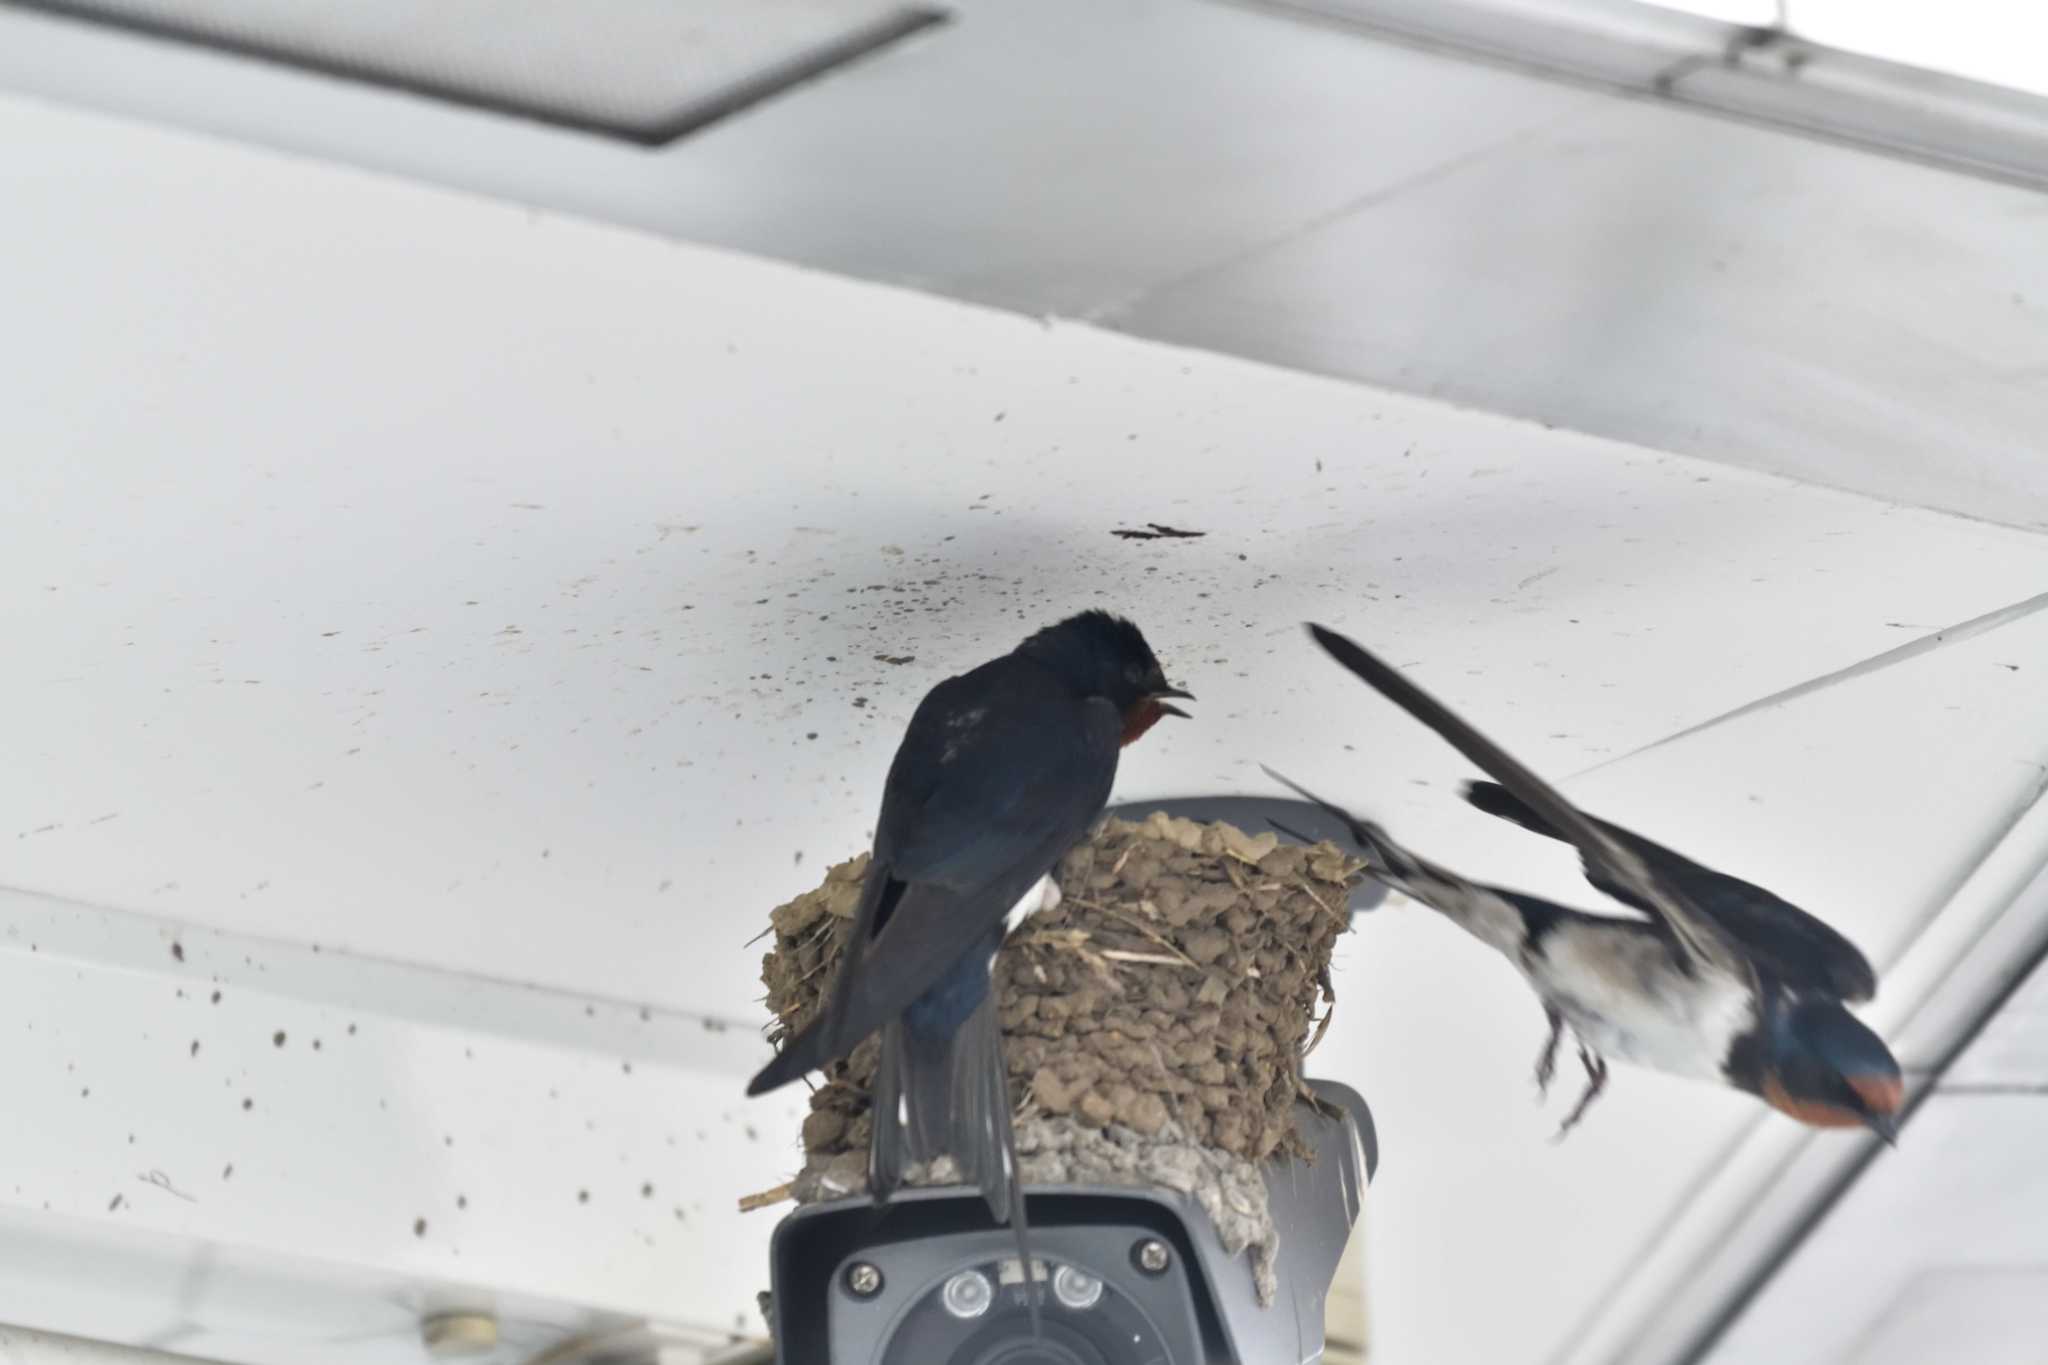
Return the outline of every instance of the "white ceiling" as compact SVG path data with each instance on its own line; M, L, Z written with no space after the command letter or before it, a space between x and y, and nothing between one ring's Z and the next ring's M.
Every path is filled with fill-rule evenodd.
M0 676L0 713L19 717L0 794L7 885L91 904L626 1003L754 1018L750 919L861 843L893 731L923 687L1073 604L1127 603L1204 704L1130 757L1120 798L1243 789L1261 759L1357 802L1448 862L1584 900L1564 860L1458 811L1455 759L1301 648L1296 622L1317 616L1360 632L1586 799L1815 903L1887 966L1875 1014L1922 1079L1957 1039L1971 949L2022 937L2019 892L2046 856L2036 678L2048 665L2044 465L2042 195L1192 0L976 2L948 29L660 153L0 11L0 83L491 193L483 200L33 103L0 101L0 308L38 323L0 336L0 431L17 476L0 602L25 665ZM1411 907L1367 923L1344 957L1341 1022L1316 1059L1372 1098L1389 1155L1371 1218L1372 1315L1381 1365L1678 1360L1691 1331L1861 1151L1850 1138L1804 1138L1743 1100L1631 1073L1563 1148L1526 1091L1541 1018L1504 969ZM1968 1316L1989 1361L2027 1316L2042 1222L1979 1168L2027 1179L2043 1079L2028 1035L1995 1026L1732 1331L1715 1360L1890 1361ZM999 314L675 244L686 235L1013 309ZM381 1271L454 1276L473 1268L400 1232L342 1239ZM585 1298L642 1303L652 1262L578 1267ZM63 1219L104 1223L98 1168L45 1172L80 1201ZM1136 546L1107 530L1156 518L1209 530L1203 541ZM1161 337L1343 377L1342 383L1153 343ZM1856 1270L1883 1228L1942 1227ZM256 1225L210 1205L206 1235L238 1242ZM1140 339L1013 315L1087 313ZM658 237L559 217L555 207L653 229Z
M2016 525L2048 527L2048 464L2036 455L2048 403L2048 257L2038 249L2048 196L1645 99L1636 100L1389 43L1341 27L1201 0L967 0L950 23L672 146L653 151L0 9L0 84L544 206L1043 316L1082 316L1128 331ZM1973 107L1972 140L2014 133L2012 155L2047 146L2048 120ZM1642 82L1679 58L1650 46L1631 50ZM1687 84L1736 79L1695 54Z
M1202 713L1132 753L1120 797L1244 789L1261 759L1357 802L1430 851L1535 889L1585 897L1565 860L1460 811L1454 757L1317 661L1297 623L1319 617L1364 633L1548 772L1595 771L1572 790L1822 906L1891 968L1879 1022L1902 1020L1949 961L1927 924L2031 792L2048 753L2027 699L2048 658L2048 623L2028 596L2048 572L2048 539L1374 390L858 284L120 122L9 101L0 140L14 210L0 224L8 312L40 320L6 355L5 445L17 455L4 609L22 659L0 684L18 728L0 801L10 883L30 892L621 1001L754 1019L754 916L860 845L893 730L924 686L1067 608L1106 599L1138 614ZM1316 1061L1372 1097L1389 1162L1370 1217L1375 1343L1383 1362L1537 1360L1571 1349L1657 1247L1745 1204L1700 1205L1698 1181L1732 1153L1764 1166L1799 1135L1744 1099L1632 1072L1563 1148L1526 1090L1541 1017L1504 967L1413 909L1375 914L1343 956L1341 1019ZM1108 531L1154 518L1209 531L1201 541L1127 543ZM418 1246L398 1227L399 1265L461 1272L452 1247ZM1472 1283L1496 1286L1498 1313L1470 1313ZM2002 611L1997 630L1948 629Z

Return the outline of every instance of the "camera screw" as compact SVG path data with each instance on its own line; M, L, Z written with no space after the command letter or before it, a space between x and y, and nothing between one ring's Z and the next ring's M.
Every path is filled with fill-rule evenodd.
M847 1290L857 1298L870 1298L881 1291L883 1278L878 1268L869 1263L857 1262L848 1268L845 1278Z
M1151 1275L1164 1274L1171 1262L1171 1254L1167 1245L1158 1239L1148 1238L1137 1243L1133 1249L1132 1260L1140 1270Z

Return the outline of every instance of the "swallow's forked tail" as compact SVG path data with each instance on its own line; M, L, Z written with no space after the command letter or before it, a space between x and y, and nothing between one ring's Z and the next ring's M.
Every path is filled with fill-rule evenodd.
M1493 888L1473 883L1456 873L1420 857L1393 839L1384 828L1322 798L1267 766L1265 773L1341 822L1367 858L1366 872L1376 880L1447 917L1478 939L1511 956L1523 945L1527 930L1522 913L1508 896Z
M920 1035L901 1016L884 1026L874 1086L869 1188L879 1203L901 1186L908 1167L949 1154L959 1168L962 1183L977 1186L995 1221L1008 1223L1014 1231L1035 1337L1039 1328L1038 1285L1028 1244L1028 1224L1017 1160L995 994L993 988L958 1030L936 1036Z
M1569 842L1567 838L1523 800L1498 783L1487 781L1474 781L1464 784L1464 799L1480 811L1515 824L1534 833L1556 840Z
M1269 767L1262 767L1266 774L1343 824L1354 843L1365 855L1368 874L1395 890L1427 903L1430 898L1417 884L1440 872L1421 860L1391 838L1384 829L1321 797ZM1310 842L1306 836L1296 834L1305 842Z
M746 1092L750 1097L769 1092L829 1063L838 1054L826 1046L828 1040L823 1029L815 1026L786 1040L777 1053L750 1081Z

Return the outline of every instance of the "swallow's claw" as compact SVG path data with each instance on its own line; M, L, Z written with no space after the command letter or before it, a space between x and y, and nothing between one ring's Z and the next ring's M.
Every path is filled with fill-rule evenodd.
M1554 1009L1546 1007L1546 1017L1551 1031L1537 1061L1535 1076L1540 1098L1547 1097L1548 1087L1555 1074L1556 1056L1561 1042L1564 1022L1562 1015Z
M1561 1141L1566 1135L1581 1119L1593 1101L1602 1091L1607 1079L1608 1067L1604 1058L1590 1051L1581 1043L1578 1048L1580 1059L1589 1077L1589 1084L1572 1111L1565 1119L1553 1138L1553 1142Z

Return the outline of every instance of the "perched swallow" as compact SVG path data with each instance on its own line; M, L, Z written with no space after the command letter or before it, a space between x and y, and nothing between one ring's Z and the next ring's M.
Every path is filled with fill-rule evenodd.
M1749 882L1706 868L1625 829L1587 817L1522 765L1380 660L1339 634L1311 625L1313 638L1341 664L1435 731L1498 782L1470 784L1466 798L1480 809L1576 846L1590 884L1650 918L1641 920L1591 914L1499 888L1473 883L1402 848L1380 829L1272 774L1346 822L1386 883L1436 910L1509 958L1532 984L1552 1028L1536 1069L1539 1085L1548 1086L1563 1028L1571 1026L1590 1085L1559 1133L1573 1126L1605 1083L1608 1055L1682 1076L1713 1080L1755 1095L1801 1123L1821 1127L1864 1126L1895 1143L1904 1093L1899 1066L1881 1039L1844 1007L1874 995L1877 976L1850 941L1808 913Z
M1015 1149L991 976L1011 916L1057 901L1051 871L1101 816L1112 788L1120 752L1164 716L1186 716L1170 699L1193 699L1170 684L1137 626L1103 611L1088 611L1039 631L1010 653L935 685L916 709L887 775L870 862L844 958L825 1008L749 1083L749 1095L764 1093L844 1055L879 1028L883 1044L872 1096L871 1193L881 1203L900 1185L907 1166L948 1153L981 1192L996 1220L1012 1222L1023 1250L1025 1210L1017 1190Z

